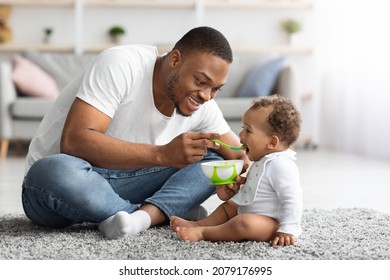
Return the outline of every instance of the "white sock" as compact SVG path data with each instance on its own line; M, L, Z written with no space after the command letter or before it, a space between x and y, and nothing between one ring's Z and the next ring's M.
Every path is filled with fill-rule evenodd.
M141 232L146 230L150 227L151 223L151 219L149 214L145 211L141 210L138 210L130 214L124 211L120 211L114 215L108 218L99 224L99 230L104 234L106 238L111 239L117 239L122 238L129 235L134 235Z

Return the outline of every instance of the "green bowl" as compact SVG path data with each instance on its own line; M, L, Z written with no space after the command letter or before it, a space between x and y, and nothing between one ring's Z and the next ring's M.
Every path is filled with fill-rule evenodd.
M213 161L201 163L201 167L203 172L211 181L213 185L219 185L233 183L235 182L235 178L239 175L242 170L244 162L243 160L222 160L220 161Z

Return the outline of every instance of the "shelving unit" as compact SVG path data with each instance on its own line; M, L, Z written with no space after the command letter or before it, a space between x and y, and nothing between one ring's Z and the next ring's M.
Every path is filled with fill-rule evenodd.
M78 0L0 0L0 6L9 6L12 8L27 8L35 10L49 8L62 9L66 9L74 12L75 5ZM12 42L0 44L0 53L13 53L22 52L28 49L34 49L40 51L70 52L74 52L75 48L75 44L61 44L57 45L55 44L29 43ZM29 19L24 19L24 21L27 25ZM13 30L14 33L18 31Z
M135 0L126 1L120 0L84 0L84 7L95 7L118 8L159 8L178 9L187 8L191 9L195 8L197 1L192 0L188 1L184 0L180 1L172 1L150 0L143 0L145 1Z
M1 0L0 5L20 6L29 7L43 7L47 6L70 7L74 6L76 2L82 2L85 7L106 7L110 8L115 7L138 8L194 8L198 5L201 5L206 8L247 8L270 9L289 9L294 8L301 9L312 8L312 0L241 0L169 0L93 0Z
M207 11L226 9L231 10L237 9L280 10L292 9L297 10L312 9L312 1L308 0L244 0L240 1L236 0L137 0L7 0L9 1L0 0L0 5L8 5L16 8L21 7L35 9L43 8L62 9L71 9L74 16L73 24L74 34L73 43L69 44L50 44L28 43L14 43L0 44L0 53L19 52L32 48L43 51L68 52L73 52L79 54L86 52L99 52L112 45L103 42L101 43L85 44L82 32L85 23L85 15L90 8L95 9L140 9L161 10L161 14L171 9L178 10L182 9L192 11L195 18L194 25L201 25L204 21L204 16ZM238 52L258 52L262 53L273 52L277 52L282 54L301 55L309 54L312 51L310 47L294 47L286 45L244 45L236 45L232 43L234 50Z
M27 49L34 49L40 51L46 51L67 52L74 52L74 48L75 49L73 45L57 45L59 46L47 44L49 45L41 44L31 44L25 45L27 44L20 44L6 43L4 44L0 44L0 52L22 52L26 50Z
M312 7L312 1L302 0L295 1L287 0L277 0L271 1L273 0L257 1L248 1L242 0L244 1L224 0L212 0L208 1L203 1L206 8L233 9L244 9L242 8L249 9L308 9Z
M296 47L284 45L262 46L246 46L242 45L240 46L236 46L232 45L234 52L247 53L270 53L274 52L275 53L297 55L301 55L310 54L313 50L309 47Z
M8 0L2 1L4 0L0 1L0 5L6 5L13 6L18 7L16 6L31 7L58 7L73 7L76 0Z
M108 0L85 0L85 6L116 7L139 8L194 8L198 5L202 5L206 8L247 8L270 9L289 9L294 8L303 9L312 7L312 2L304 0L292 1L285 0L273 1L269 0L261 1L251 1L215 0L189 0L175 1L153 0L116 0L106 1Z

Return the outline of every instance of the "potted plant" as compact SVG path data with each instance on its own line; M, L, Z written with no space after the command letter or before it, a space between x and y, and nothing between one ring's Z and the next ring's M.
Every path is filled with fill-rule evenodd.
M296 20L292 19L287 19L289 20L282 21L281 26L283 30L287 33L289 41L289 43L293 45L294 44L295 36L297 33L301 31L302 27L300 22Z
M108 33L110 37L112 42L114 43L118 43L120 40L120 39L126 32L124 28L120 26L112 26L108 31Z
M46 44L50 42L50 39L53 33L53 28L49 27L45 27L47 28L44 28L43 33L44 31L44 35L43 42Z

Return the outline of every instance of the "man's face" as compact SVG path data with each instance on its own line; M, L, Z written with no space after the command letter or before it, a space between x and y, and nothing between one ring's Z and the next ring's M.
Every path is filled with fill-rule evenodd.
M168 97L174 104L178 112L184 116L189 116L199 109L201 105L215 97L220 88L225 84L230 66L228 62L219 57L213 55L209 53L202 53L204 52L190 55L182 56L180 61L177 66L168 79Z

